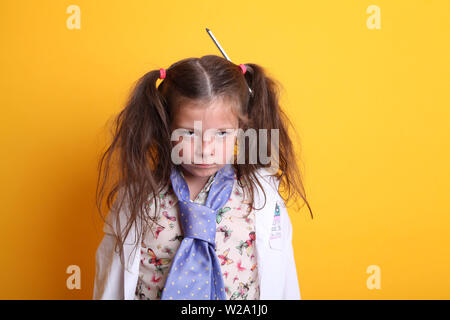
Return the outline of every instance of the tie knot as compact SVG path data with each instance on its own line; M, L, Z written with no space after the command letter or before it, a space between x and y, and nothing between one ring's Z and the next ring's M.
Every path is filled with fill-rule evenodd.
M183 201L179 201L179 205L181 224L185 237L202 240L212 244L215 248L216 222L216 210L200 204L189 201L181 200Z

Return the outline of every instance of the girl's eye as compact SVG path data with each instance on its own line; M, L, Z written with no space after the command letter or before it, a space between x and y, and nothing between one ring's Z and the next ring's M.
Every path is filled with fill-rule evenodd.
M219 134L218 135L221 137L225 137L228 133L227 131L221 131L217 133Z
M184 134L185 135L190 137L194 135L194 131L188 130L186 130Z

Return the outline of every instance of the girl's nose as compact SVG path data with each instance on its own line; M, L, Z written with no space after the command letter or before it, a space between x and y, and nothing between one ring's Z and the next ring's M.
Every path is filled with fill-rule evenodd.
M200 157L201 155L204 161L214 155L214 151L215 143L214 137L205 137L207 136L203 137L201 148L200 147L196 149L199 151L198 154L201 152Z
M214 135L209 137L205 137L203 140L202 149L203 147L203 155L204 159L207 159L209 157L214 155L215 143Z

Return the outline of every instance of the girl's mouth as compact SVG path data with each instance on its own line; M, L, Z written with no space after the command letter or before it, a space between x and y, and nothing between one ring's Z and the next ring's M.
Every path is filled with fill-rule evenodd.
M212 164L193 164L198 167L205 168L213 167L216 165Z

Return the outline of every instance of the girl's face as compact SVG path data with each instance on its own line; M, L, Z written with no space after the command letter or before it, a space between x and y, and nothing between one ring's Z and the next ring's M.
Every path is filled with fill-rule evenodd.
M197 103L185 103L176 110L171 125L172 139L177 141L172 141L172 147L178 146L176 152L172 152L172 157L177 156L181 157L181 166L193 176L202 177L206 177L210 176L222 168L227 163L232 163L234 155L234 150L239 122L237 117L232 111L232 107L221 99L216 99L213 103L207 106Z

